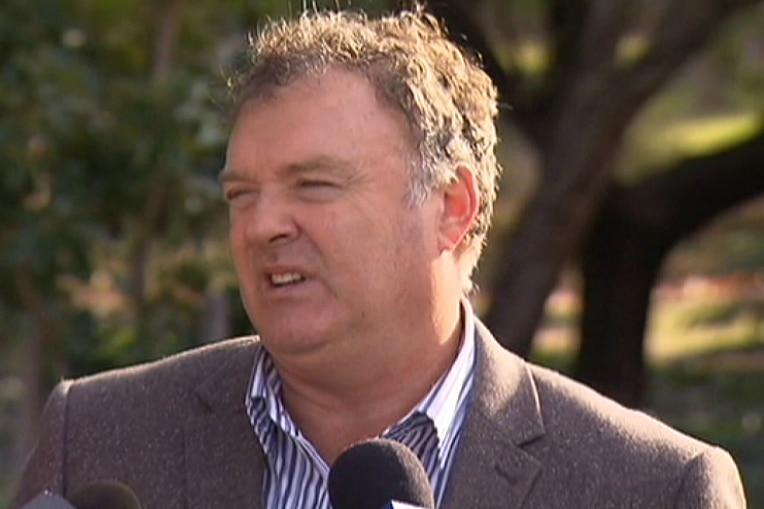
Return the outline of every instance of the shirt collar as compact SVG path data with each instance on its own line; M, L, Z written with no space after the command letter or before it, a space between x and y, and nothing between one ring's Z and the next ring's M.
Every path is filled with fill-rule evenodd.
M469 390L475 355L475 330L474 317L471 305L466 299L462 299L461 305L462 321L463 326L459 351L455 360L449 369L439 380L408 416L399 422L404 422L413 414L420 413L426 415L434 425L439 439L439 443L443 443L450 434L461 402L465 392Z

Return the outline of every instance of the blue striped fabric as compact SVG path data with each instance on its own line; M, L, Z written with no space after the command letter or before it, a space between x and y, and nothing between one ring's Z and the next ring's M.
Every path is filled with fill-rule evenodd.
M287 412L281 400L281 383L272 358L262 346L258 346L246 401L247 411L255 431L263 447L268 463L263 488L264 503L267 509L300 508L331 509L326 485L329 467L314 447L300 431ZM416 453L428 472L438 506L442 499L461 433L473 380L474 350L474 319L469 303L463 302L464 326L463 341L454 364L410 414L385 432L383 436L403 443Z

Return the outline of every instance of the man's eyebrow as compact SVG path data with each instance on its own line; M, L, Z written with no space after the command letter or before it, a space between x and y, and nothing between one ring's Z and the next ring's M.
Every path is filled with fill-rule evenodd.
M346 175L353 166L348 162L337 158L326 156L321 156L304 161L291 164L282 169L283 173L289 175L295 175L318 172L330 174L342 175Z
M220 184L224 184L234 182L242 182L249 181L253 179L251 173L244 170L239 170L225 166L219 173L217 178Z
M344 160L328 156L320 156L308 160L289 164L279 169L277 172L283 176L293 176L312 173L318 173L333 174L339 176L348 175L353 167L352 164ZM223 184L227 182L249 180L247 173L228 167L224 167L218 174L218 181Z
M224 183L233 180L243 180L243 175L239 172L228 167L224 167L219 171L217 178L220 183Z

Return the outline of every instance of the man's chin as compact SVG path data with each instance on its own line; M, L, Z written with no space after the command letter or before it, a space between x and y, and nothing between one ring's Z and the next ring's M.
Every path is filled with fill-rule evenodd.
M283 328L268 328L259 330L259 334L262 342L271 354L277 357L291 356L289 357L312 355L325 349L331 341L332 334L325 334L321 333L314 328L287 329Z

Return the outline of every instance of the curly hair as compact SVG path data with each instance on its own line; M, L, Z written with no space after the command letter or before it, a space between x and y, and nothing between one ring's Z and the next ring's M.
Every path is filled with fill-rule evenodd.
M466 164L475 171L479 195L479 211L475 222L464 241L465 252L470 252L466 287L470 286L470 275L478 260L489 227L501 169L495 155L497 136L494 122L498 111L496 89L489 77L472 57L450 41L436 19L418 9L372 19L361 13L344 12L307 12L295 19L272 22L249 39L247 66L228 82L233 95L235 113L247 101L265 98L274 88L286 85L303 76L323 72L334 66L362 74L371 82L382 99L403 113L415 139L418 160L411 167L408 199L411 205L421 204L433 189L453 181L459 164Z

